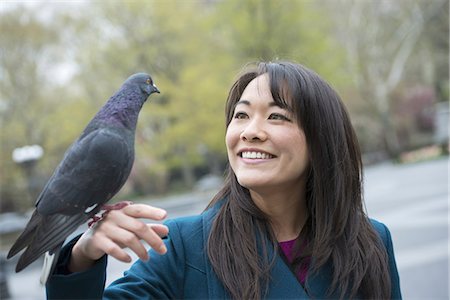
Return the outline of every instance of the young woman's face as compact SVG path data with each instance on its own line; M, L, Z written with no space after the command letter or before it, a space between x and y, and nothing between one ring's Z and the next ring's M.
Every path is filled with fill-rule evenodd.
M232 120L228 126L226 134L226 143L229 161L239 183L250 190L266 189L281 189L287 192L304 185L298 184L305 180L304 173L308 166L308 157L306 140L304 133L299 127L293 113L276 105L269 89L269 78L266 73L251 81L245 89L235 108Z

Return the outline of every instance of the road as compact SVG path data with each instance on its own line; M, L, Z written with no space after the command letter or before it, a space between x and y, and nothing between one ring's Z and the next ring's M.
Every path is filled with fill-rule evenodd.
M449 165L448 158L433 161L399 166L395 166L387 164L374 167L367 170L366 185L366 203L369 216L384 222L390 229L392 234L397 263L399 269L402 292L405 299L449 299L449 206L448 189L449 185L448 170Z
M393 239L396 258L400 275L401 287L404 299L449 299L449 237L448 157L432 161L405 165L395 165L387 163L366 168L365 175L365 200L369 216L384 223L390 228ZM8 264L9 276L9 285L12 299L45 299L45 292L38 279L42 262L38 261L22 272L17 274L12 273L13 265ZM161 201L152 201L151 204L168 209L169 217L174 218L178 216L194 214L201 212L213 193L194 193L188 195L172 197ZM108 283L120 276L129 266L111 259L108 268Z

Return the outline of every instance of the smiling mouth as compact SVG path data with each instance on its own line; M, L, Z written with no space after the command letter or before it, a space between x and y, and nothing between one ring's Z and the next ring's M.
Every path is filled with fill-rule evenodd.
M275 158L275 156L267 153L255 151L244 151L239 153L239 156L246 159L270 159Z

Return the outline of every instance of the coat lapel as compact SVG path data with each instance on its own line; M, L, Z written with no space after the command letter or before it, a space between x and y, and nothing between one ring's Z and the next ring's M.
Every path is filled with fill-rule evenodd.
M295 275L286 264L281 256L277 255L274 265L271 272L271 281L269 285L269 289L268 293L267 298L278 299L287 299L291 298L300 299L311 299L297 279Z
M339 297L335 293L331 295L327 295L328 288L331 286L332 278L332 272L331 265L328 261L323 267L321 267L317 273L308 274L305 285L307 290L310 297L316 299L326 299Z
M319 299L323 299L327 298L326 292L331 283L331 269L328 263L317 272L317 274L309 274L306 283L306 291L297 279L295 275L286 264L281 256L277 255L274 265L271 272L271 279L268 292L265 298L272 299L308 299L312 298ZM204 255L207 278L209 299L221 299L230 298L229 294L225 289L223 285L217 277L208 259L206 251ZM221 205L218 203L203 213L203 237L205 245L215 216ZM268 246L268 254L271 258L275 254L272 248Z

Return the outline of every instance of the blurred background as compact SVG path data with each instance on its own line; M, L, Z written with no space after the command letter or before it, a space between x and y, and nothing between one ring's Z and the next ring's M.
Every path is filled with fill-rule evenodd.
M449 0L286 0L68 1L1 1L0 6L0 215L1 290L3 298L32 299L44 297L42 287L38 286L38 270L12 274L13 262L4 262L4 255L27 221L37 196L66 150L96 112L130 74L140 71L150 72L161 92L143 107L138 123L136 146L136 162L129 180L116 198L153 203L173 209L173 216L199 212L218 188L227 162L224 141L224 105L228 90L241 69L249 62L280 59L293 60L313 69L334 86L348 108L362 148L366 172L366 201L369 214L386 223L392 230L404 296L410 299L448 299L448 218L449 12ZM110 272L119 276L124 267L120 266ZM24 281L31 283L29 289L23 289Z

